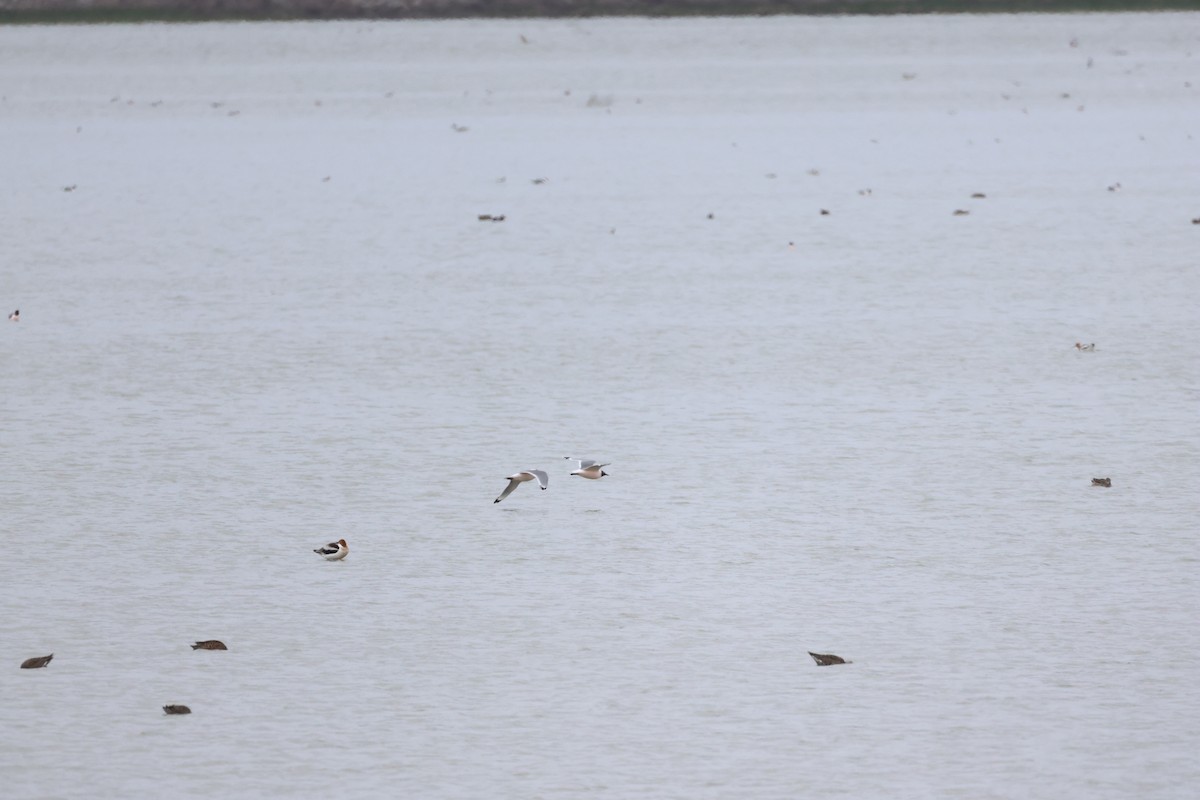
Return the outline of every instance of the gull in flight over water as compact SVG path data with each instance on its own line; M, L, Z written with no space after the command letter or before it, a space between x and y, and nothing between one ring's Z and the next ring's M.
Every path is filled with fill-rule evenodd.
M579 465L578 469L569 474L573 476L577 475L584 478L596 480L609 474L603 471L603 467L611 465L607 463L600 463L593 460L583 459L567 456L566 460L576 461Z
M515 490L520 483L536 479L539 483L542 490L548 489L548 476L546 472L539 470L526 470L507 477L509 482L505 489L494 501L494 503L499 503Z

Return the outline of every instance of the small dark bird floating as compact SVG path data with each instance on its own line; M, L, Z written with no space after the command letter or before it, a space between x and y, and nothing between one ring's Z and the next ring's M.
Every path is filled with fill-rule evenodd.
M504 222L506 218L506 215L478 214L478 221Z
M185 705L170 704L162 707L164 711L167 715L183 715L192 713L190 708Z
M47 666L53 658L53 654L51 654L46 656L27 659L21 665L20 669L30 669L43 668Z
M228 649L224 643L218 640L205 640L203 641L198 641L191 645L193 650L219 650L223 651Z
M1108 476L1103 478L1092 478L1092 485L1100 487L1111 488L1111 480Z
M963 209L956 209L953 213L954 216L964 216L969 215L970 211Z
M73 192L77 188L77 184L73 184L68 186L64 186L62 190L65 192Z
M976 192L971 195L971 199L986 199L986 194L981 192Z
M820 208L820 215L821 215L825 216L830 215L830 211L827 209L822 208L821 210Z
M809 651L809 655L813 658L818 666L827 666L831 665L852 663L839 656L831 654L820 654Z

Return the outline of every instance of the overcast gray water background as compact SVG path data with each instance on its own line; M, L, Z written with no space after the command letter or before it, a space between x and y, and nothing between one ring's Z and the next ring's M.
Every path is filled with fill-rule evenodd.
M21 323L0 323L0 495L6 547L0 574L0 795L16 798L185 797L631 798L1193 798L1200 781L1197 546L1200 191L1200 14L168 25L0 28L0 309L21 308ZM530 467L551 472L548 492L525 485L494 506L507 474ZM612 461L602 482L570 478L566 454ZM344 535L351 556L328 564L310 550ZM840 653L854 664L818 669L805 651ZM222 638L229 652L191 652L189 643ZM47 670L17 670L22 659L52 652ZM191 717L163 716L164 703L189 704Z

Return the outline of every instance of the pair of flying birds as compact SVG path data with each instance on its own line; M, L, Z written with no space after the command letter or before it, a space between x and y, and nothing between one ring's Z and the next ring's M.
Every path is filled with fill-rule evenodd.
M507 477L509 483L500 495L493 501L498 504L516 489L521 483L537 479L542 490L548 489L548 474L541 470L526 470ZM578 462L579 468L569 474L571 475L596 480L608 475L603 469L609 463L600 463L594 460L580 459L568 456L563 459Z

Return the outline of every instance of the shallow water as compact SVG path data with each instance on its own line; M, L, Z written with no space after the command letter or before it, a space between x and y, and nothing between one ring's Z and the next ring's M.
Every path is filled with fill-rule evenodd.
M170 25L0 28L1 303L23 320L0 328L4 461L0 474L10 558L0 562L0 774L11 797L737 797L1190 798L1198 782L1197 593L1197 254L1200 14L889 18ZM495 506L506 475L530 467L552 472L547 493L526 485ZM613 462L599 483L568 477L567 453ZM344 535L352 554L328 564L310 550ZM853 665L817 669L805 651L841 653ZM19 671L20 660L54 651L49 669ZM192 640L222 638L229 652L191 652ZM163 716L164 703L189 704L189 717Z

